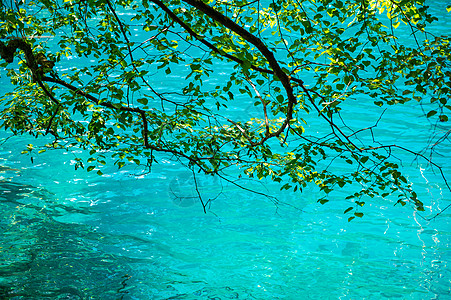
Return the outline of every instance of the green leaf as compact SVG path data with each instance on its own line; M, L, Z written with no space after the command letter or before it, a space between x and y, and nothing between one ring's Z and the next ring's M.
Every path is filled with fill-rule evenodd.
M323 205L327 203L328 202L330 201L326 199L319 199L318 202L319 202Z
M437 111L433 110L431 112L430 110L427 114L427 118L428 118L435 115L436 113L437 115Z
M345 214L350 211L353 210L353 207L351 207L347 208L344 212L344 214Z
M355 216L360 218L363 217L364 214L360 212L355 212L354 214Z
M88 173L89 172L95 169L95 166L89 166L87 169Z
M149 104L148 103L148 99L146 98L138 98L137 101L142 104L145 105Z
M395 204L395 205L399 203L400 204L402 205L400 206L405 206L406 204L406 202L402 200L398 200Z

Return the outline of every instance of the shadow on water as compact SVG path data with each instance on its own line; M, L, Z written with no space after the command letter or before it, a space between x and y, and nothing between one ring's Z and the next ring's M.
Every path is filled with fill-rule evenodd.
M12 182L0 181L0 228L2 232L0 240L0 299L85 299L95 295L105 299L127 299L131 271L129 266L134 260L117 256L98 249L107 246L109 238L98 233L89 226L81 224L68 224L59 222L54 219L64 213L70 213L74 212L88 214L88 210L71 207L59 204L46 192L30 186ZM99 240L103 240L103 246L99 247Z

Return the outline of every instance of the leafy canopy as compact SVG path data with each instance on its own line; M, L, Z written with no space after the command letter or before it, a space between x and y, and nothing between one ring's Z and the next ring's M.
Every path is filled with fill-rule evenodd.
M1 126L17 135L52 136L52 141L40 150L29 144L24 153L54 149L83 149L90 153L88 160L77 158L76 166L102 174L102 166L111 161L120 168L131 162L150 169L161 153L170 154L196 172L214 175L236 184L228 170L239 170L248 177L267 178L281 183L281 189L301 191L310 183L316 184L324 194L318 201L323 204L329 201L328 195L336 188L347 189L350 206L344 213L353 213L349 220L364 215L357 209L365 204L365 199L395 195L399 204L413 203L417 210L424 210L423 204L412 189L412 185L392 160L392 151L401 149L429 162L443 174L442 169L431 158L392 143L380 144L373 134L373 128L352 128L339 119L349 99L360 99L376 106L401 105L409 101L430 102L432 106L426 117L439 122L448 122L451 81L449 36L435 36L427 30L428 24L436 20L422 1L328 0L318 1L276 0L270 1L132 0L35 0L29 1L15 0L2 5L0 12L0 44L1 64L15 89L1 95ZM241 109L249 104L256 107L257 113L230 113L235 109ZM396 35L407 33L411 36L411 44L400 43ZM205 211L206 204L199 194Z

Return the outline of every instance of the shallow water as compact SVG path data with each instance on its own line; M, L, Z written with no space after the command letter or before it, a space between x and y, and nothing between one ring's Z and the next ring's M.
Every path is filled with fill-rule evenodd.
M298 208L275 204L269 199L239 189L215 178L198 175L200 191L205 199L214 199L205 215L196 197L192 174L182 166L164 157L149 175L139 175L140 170L130 167L119 170L112 167L104 168L102 177L80 170L74 172L73 153L47 152L31 159L20 153L27 143L38 143L31 137L15 137L5 140L10 134L2 131L0 135L0 225L3 233L0 238L0 298L27 299L347 299L451 299L451 210L446 211L434 220L428 222L422 218L434 215L450 203L450 194L438 175L433 173L425 162L417 162L403 153L396 154L405 161L404 169L417 188L420 199L424 199L426 211L420 215L408 207L393 206L394 201L379 199L370 200L364 208L365 217L348 222L342 211L350 205L343 200L344 192L334 192L331 201L324 206L317 203L318 191L311 186L302 193L280 192L279 186L268 182L240 181L247 186L264 191ZM400 107L391 107L384 115L385 126L374 130L380 141L396 141L417 151L427 141L435 127L423 122L405 122L424 115L420 106L410 103ZM358 127L370 126L376 122L381 112L360 99L349 102L348 124ZM450 143L441 145L442 157L436 162L443 165L445 174L451 174ZM246 112L254 107L244 104L231 114ZM5 86L5 78L1 77L0 86ZM440 28L449 28L448 22Z

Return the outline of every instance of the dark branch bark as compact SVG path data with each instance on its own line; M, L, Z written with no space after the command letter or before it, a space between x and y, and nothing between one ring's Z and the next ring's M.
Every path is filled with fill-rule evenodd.
M31 46L24 40L18 38L14 38L9 41L7 45L0 41L0 54L1 58L5 60L7 63L12 63L14 59L16 50L19 49L23 51L25 55L25 60L33 75L33 79L36 80L38 76L38 70L39 68L36 60L33 54Z

